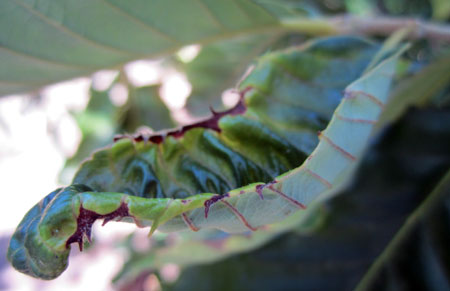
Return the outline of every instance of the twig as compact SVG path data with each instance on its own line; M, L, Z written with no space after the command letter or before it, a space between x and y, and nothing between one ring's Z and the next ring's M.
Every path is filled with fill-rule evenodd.
M365 17L350 15L339 15L328 18L308 19L290 19L283 21L284 26L290 29L309 34L353 34L376 35L381 35L385 36L391 34L395 31L402 28L410 28L410 32L408 36L411 39L420 39L424 38L432 40L436 40L450 42L450 25L435 23L413 18L403 17L381 16L369 16Z

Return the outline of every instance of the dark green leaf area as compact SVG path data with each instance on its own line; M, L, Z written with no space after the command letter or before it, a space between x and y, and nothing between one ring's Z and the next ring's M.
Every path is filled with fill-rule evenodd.
M75 114L75 117L82 132L82 139L77 152L74 156L67 161L65 170L77 169L80 163L94 150L108 145L113 138L115 133L120 132L131 132L135 130L140 126L144 124L151 125L153 130L158 130L175 125L170 116L170 112L158 95L159 86L148 86L136 88L129 86L128 88L129 92L127 102L120 107L113 105L109 97L110 92L116 81L106 90L102 91L96 90L91 87L90 92L90 99L87 108L82 112Z
M447 174L434 189L430 188L424 188L431 193L426 200L412 214L379 257L358 286L358 290L450 290L450 172ZM397 142L393 143L395 149L391 155L399 156L395 159L405 159L403 171L408 171L417 175L426 175L427 169L436 167L436 174L450 169L450 110L443 111L429 110L418 115L414 114L410 121L412 126L403 129L400 133L398 139L417 134L428 142L412 142L409 147L400 147ZM429 151L428 155L422 155L426 146ZM405 156L411 157L406 161Z
M178 64L178 68L186 73L188 79L192 86L193 90L188 100L186 105L190 113L199 116L207 116L209 113L209 106L213 106L216 110L223 109L223 103L219 93L229 88L234 86L246 69L251 63L253 59L267 49L280 36L272 33L265 33L248 36L240 37L203 46L199 54L191 62Z
M160 130L174 125L174 123L170 116L169 110L161 99L158 92L160 86L144 86L146 87L133 88L129 88L130 90L127 103L123 107L120 112L121 118L120 126L122 130L130 132L137 130L137 128L144 124L149 126L154 130Z
M243 82L241 87L251 86L255 89L253 94L248 98L249 112L270 125L274 131L290 140L300 150L310 152L316 144L316 133L325 127L341 98L343 89L360 75L367 66L369 61L379 47L365 40L353 37L330 37L313 42L296 49L290 49L286 54L268 54L260 58L254 70Z
M77 153L66 162L66 166L73 167L77 166L85 157L91 153L93 149L106 146L113 137L116 130L115 126L111 122L111 120L117 121L117 107L112 104L108 95L108 91L100 91L90 88L90 97L89 102L85 110L82 112L73 114L82 133L82 140L78 148Z
M414 212L409 223L404 226L378 259L358 287L359 290L450 290L450 254L449 250L450 240L450 171L422 206Z
M80 192L91 191L88 187L81 185L73 185L64 189L58 189L49 194L30 210L25 216L20 223L11 239L7 254L7 258L15 268L21 272L37 278L49 280L57 277L67 268L68 260L69 250L65 249L59 251L55 251L55 244L61 239L71 234L76 228L76 222L73 222L73 210L70 202L74 196ZM67 230L59 227L66 222ZM47 207L51 205L51 210Z
M363 39L348 37L334 37L327 39L323 39L295 49L267 54L241 85L241 89L252 87L245 95L245 104L247 108L245 114L223 116L218 123L220 131L202 128L194 128L184 131L182 137L166 136L162 143L142 142L135 142L125 139L118 142L109 148L96 152L93 157L82 165L74 179L74 183L84 184L98 191L115 191L143 197L164 197L183 198L188 196L206 192L223 194L230 190L255 182L269 182L277 176L300 165L310 153L318 142L317 131L324 129L340 99L344 88L361 74L376 51L378 46Z
M450 167L450 133L449 110L437 111L433 109L417 110L410 111L398 122L383 133L367 153L351 186L339 195L324 204L321 208L325 216L325 222L321 228L312 233L293 232L282 236L264 247L246 254L232 257L218 263L185 268L175 284L163 286L167 290L353 290L375 260L382 252L383 263L368 285L364 285L361 290L448 290L450 281L449 250L450 237L449 212L449 177L447 173L446 187L436 187ZM395 236L396 247L385 255L383 251ZM439 196L431 206L428 199L435 196L436 188ZM403 236L405 227L412 229Z

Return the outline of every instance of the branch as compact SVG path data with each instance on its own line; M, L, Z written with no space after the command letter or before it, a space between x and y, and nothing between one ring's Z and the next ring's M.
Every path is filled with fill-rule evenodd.
M377 16L369 16L365 17L350 15L339 15L327 18L309 19L289 19L282 21L284 27L292 30L314 35L321 34L325 35L342 34L380 35L387 36L402 28L409 28L410 30L408 37L411 39L426 39L450 42L450 25L434 23L418 19L407 17Z

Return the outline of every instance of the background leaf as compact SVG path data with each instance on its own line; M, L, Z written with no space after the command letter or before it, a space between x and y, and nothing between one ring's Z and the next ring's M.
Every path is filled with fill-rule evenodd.
M9 0L0 2L0 58L2 65L0 72L1 95L35 89L43 85L91 73L100 69L114 67L134 59L147 58L174 52L185 45L195 43L207 43L212 40L232 37L239 34L269 29L277 27L277 19L260 6L249 0L219 1L194 0L184 1L150 1L136 0L124 2L116 0L46 1Z
M256 57L270 47L274 42L280 38L279 33L264 33L266 34L253 35L220 42L212 44L202 47L200 52L193 61L185 64L182 63L177 66L186 73L187 77L193 88L193 90L187 102L187 106L190 112L196 115L204 116L210 113L209 109L211 105L216 110L223 110L224 108L220 92L235 86L236 83Z
M443 290L450 289L449 272L450 254L447 247L450 242L449 208L450 196L450 171L443 178L423 204L413 213L388 246L375 262L358 286L356 290L372 290L389 289L408 290L412 288L419 288L425 290Z
M90 99L85 110L74 114L74 116L82 132L82 140L75 155L66 161L65 168L60 175L64 179L69 176L69 183L80 163L96 149L105 147L110 144L116 134L122 132L131 132L135 131L144 124L150 125L154 128L147 126L147 130L159 130L171 127L175 124L171 118L169 110L160 98L158 92L159 86L155 85L136 88L131 85L128 86L128 94L126 103L121 105L114 105L111 100L111 91L115 84L119 84L117 79L106 90L96 90L91 85L90 92Z

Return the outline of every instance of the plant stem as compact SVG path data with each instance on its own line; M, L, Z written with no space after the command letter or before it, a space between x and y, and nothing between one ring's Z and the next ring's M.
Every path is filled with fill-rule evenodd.
M282 21L282 25L287 29L313 35L346 34L381 35L386 36L391 34L395 31L402 28L410 28L410 32L408 36L411 39L420 39L424 38L432 40L438 40L450 42L450 25L429 22L418 19L406 17L378 16L371 16L365 17L350 15L339 15L337 16L313 19L287 19Z

